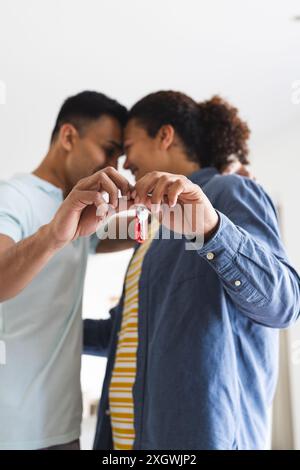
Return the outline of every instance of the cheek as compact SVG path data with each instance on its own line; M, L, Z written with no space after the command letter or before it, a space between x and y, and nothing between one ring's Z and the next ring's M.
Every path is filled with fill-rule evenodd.
M106 166L106 157L105 152L98 149L95 149L85 148L80 156L81 168L84 169L90 174L96 169L98 168L100 169Z
M94 159L93 155L91 155L84 149L80 149L69 159L68 164L68 168L70 175L72 175L73 180L77 181L79 179L83 178L92 174L94 170L99 164Z
M99 150L92 155L92 160L98 164L96 165L105 165L107 161L107 157L104 151Z
M156 161L157 159L156 152L152 145L148 145L143 142L142 144L136 144L130 151L128 157L128 162L133 165L137 166L139 171L139 175L143 175L148 172L153 171L157 165Z
M148 147L146 152L144 153L143 164L143 165L148 172L150 171L154 171L158 169L160 162L160 157L154 147Z
M71 174L74 173L78 172L78 170L80 167L80 155L79 155L75 152L68 156L66 165L68 170Z

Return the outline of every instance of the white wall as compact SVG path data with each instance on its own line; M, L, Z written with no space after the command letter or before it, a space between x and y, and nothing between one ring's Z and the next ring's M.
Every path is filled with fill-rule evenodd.
M253 0L248 2L237 0L187 0L125 0L0 0L0 79L6 86L6 105L0 105L0 175L5 177L17 170L30 170L36 166L47 149L48 140L59 106L68 95L87 88L101 90L129 105L148 92L163 88L180 89L200 100L219 92L238 105L253 130L254 138L299 118L299 111L290 105L291 83L300 76L299 53L300 25L290 19L299 12L298 0Z
M280 209L280 213L283 238L290 258L296 268L300 271L300 260L299 239L300 223L299 219L300 213L299 209L300 161L300 120L287 127L268 134L262 141L253 145L253 155L254 171L258 178L265 186ZM279 427L276 431L275 443L277 448L286 448L285 446L291 445L295 448L300 449L300 324L298 323L283 335L281 344L283 357L281 363L282 369L280 373L280 394L276 403L279 408L276 412L280 417L277 423ZM289 423L289 415L291 411L291 423ZM286 394L291 393L290 399Z

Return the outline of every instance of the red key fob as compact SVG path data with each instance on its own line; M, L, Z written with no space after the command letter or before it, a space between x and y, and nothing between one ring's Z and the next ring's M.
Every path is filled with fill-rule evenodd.
M142 239L141 232L141 224L139 219L136 215L135 220L135 239L138 243L142 243L145 241Z
M135 240L139 243L143 243L146 239L146 231L148 216L148 211L146 208L142 207L137 207L136 211L135 224Z

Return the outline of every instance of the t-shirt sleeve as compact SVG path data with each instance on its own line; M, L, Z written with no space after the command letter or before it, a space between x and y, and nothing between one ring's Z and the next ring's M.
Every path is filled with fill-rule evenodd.
M13 239L16 243L26 237L27 228L26 230L27 223L29 203L24 195L16 188L8 182L0 181L0 234L8 236Z

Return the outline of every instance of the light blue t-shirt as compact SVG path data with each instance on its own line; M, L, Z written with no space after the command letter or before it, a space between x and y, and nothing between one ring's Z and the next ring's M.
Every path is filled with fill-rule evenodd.
M82 412L80 381L80 373L82 342L82 320L81 316L83 287L90 242L88 238L80 238L64 248L53 257L29 285L17 296L0 304L0 339L2 359L0 365L0 449L36 449L69 442L79 437ZM63 193L59 188L31 174L19 174L8 181L0 182L0 234L9 235L16 243L33 234L43 225L49 223L63 200Z

